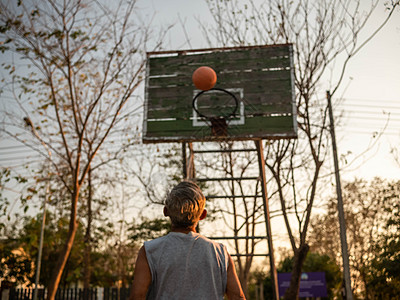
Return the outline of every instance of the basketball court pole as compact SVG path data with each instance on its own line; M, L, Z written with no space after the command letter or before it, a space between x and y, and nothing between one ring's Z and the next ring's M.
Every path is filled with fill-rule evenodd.
M183 178L186 180L194 180L195 176L194 155L193 145L191 142L185 143L187 142L182 142L182 148L183 174ZM188 147L189 149L189 157L187 154L186 148Z
M189 159L187 167L187 177L192 180L193 179L196 177L195 174L194 156L193 143L191 142L188 143L189 153Z
M183 179L187 179L187 165L186 142L182 142L182 169Z
M345 286L345 300L353 300L351 285L351 280L349 266L349 259L347 242L346 233L346 225L344 213L343 203L339 170L335 133L334 124L333 113L331 101L331 96L330 91L327 91L327 97L329 114L330 122L330 132L332 140L333 154L336 182L336 186L338 203L337 203L339 219L340 233L341 246L343 265L344 280Z
M273 245L272 238L272 233L270 221L270 217L268 199L266 183L265 168L265 162L263 152L263 150L262 139L255 141L258 157L260 175L262 191L263 204L265 219L266 229L268 240L269 256L271 276L272 283L274 296L274 299L279 300L279 295L277 275L275 264Z

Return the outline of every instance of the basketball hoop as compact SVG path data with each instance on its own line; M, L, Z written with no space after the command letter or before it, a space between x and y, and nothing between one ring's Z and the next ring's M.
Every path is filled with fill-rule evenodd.
M198 93L193 99L192 106L195 111L197 115L209 122L209 126L211 127L211 132L212 136L216 136L220 137L227 136L227 128L228 122L226 121L230 119L235 116L238 109L239 102L236 96L232 93L224 89L220 88L213 88L208 90L204 90ZM214 116L208 116L200 112L197 107L197 101L199 97L205 93L209 92L211 91L219 91L227 94L233 98L235 102L233 109L230 113L224 115Z

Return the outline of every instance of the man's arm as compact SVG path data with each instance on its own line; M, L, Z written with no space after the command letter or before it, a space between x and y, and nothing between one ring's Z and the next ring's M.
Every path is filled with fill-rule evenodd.
M138 256L136 262L134 273L134 277L132 289L129 300L145 300L147 293L149 287L152 280L151 273L148 263L144 246L142 246L139 251Z
M242 289L241 286L240 282L237 275L232 257L229 254L229 263L227 271L227 281L226 296L227 294L229 300L241 300L246 299Z

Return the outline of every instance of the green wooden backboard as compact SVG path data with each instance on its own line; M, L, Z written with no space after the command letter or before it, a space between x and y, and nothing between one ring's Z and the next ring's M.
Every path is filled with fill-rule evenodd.
M296 108L295 107L292 45L288 44L278 45L242 47L180 51L150 52L148 56L146 75L144 123L143 130L143 141L147 143L222 140L274 139L281 138L297 138ZM192 105L193 99L199 91L192 82L192 74L199 66L208 66L214 69L217 75L216 88L224 89L235 95L238 100L238 106L236 116L227 120L227 136L216 136L211 133L210 123L196 113ZM235 107L235 100L226 93L211 90L204 93L195 103L198 111L205 115L217 117L223 115L228 115Z

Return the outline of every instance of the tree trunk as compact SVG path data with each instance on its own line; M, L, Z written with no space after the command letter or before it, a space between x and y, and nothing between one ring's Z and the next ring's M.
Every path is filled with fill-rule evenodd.
M307 254L309 250L309 245L305 244L304 244L300 246L300 248L296 250L294 254L292 275L289 288L286 291L284 296L284 300L291 300L298 299L298 295L303 264L306 258Z
M241 285L244 295L245 293L246 299L249 299L248 290L248 274L245 273L247 272L240 272L243 273L239 275L239 281Z
M59 256L48 287L48 291L47 300L54 300L61 278L63 271L69 256L72 249L76 233L78 228L78 224L76 220L77 218L77 204L79 196L79 189L78 187L72 196L72 200L70 220L69 227L68 236L65 244Z

